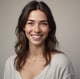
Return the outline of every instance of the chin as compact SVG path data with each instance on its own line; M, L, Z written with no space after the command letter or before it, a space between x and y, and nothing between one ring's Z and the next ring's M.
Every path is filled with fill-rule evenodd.
M36 46L40 46L43 45L43 42L37 41L31 43Z

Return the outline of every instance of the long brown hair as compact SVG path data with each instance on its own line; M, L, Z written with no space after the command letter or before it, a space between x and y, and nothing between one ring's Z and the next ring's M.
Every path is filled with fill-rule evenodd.
M40 10L44 12L47 17L50 30L50 31L46 40L45 41L45 53L44 51L43 55L46 61L46 65L50 63L51 59L51 53L57 51L56 48L56 44L57 46L58 42L55 35L56 31L56 25L53 17L49 7L44 2L40 1L41 2L36 1L32 1L30 2L24 7L20 16L18 22L15 32L16 32L17 38L18 39L16 45L15 46L15 50L17 55L15 59L15 63L14 61L17 70L19 71L24 65L29 54L28 50L29 48L29 43L27 38L23 29L24 28L29 15L31 11L39 9Z

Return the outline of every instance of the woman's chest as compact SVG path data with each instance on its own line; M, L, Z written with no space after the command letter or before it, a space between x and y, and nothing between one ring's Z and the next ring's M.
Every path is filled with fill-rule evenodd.
M20 73L21 73L22 79L32 79L41 73L41 72L44 68L45 63L44 59L40 59L35 61L26 62L23 68Z

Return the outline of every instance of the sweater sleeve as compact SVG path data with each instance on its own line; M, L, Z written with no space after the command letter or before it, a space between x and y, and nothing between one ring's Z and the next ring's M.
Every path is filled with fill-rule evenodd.
M4 73L4 79L11 79L11 73L9 61L8 59L5 64Z
M15 56L12 56L8 58L5 64L4 73L4 78L2 79L12 79L12 76L14 72L13 73L14 67L13 69L14 65L14 60Z
M63 68L60 67L60 73L61 71L60 75L60 79L75 79L75 77L73 67L71 63L67 64L69 65L63 66L62 65Z
M62 57L61 55L61 59L59 56L58 66L58 70L57 68L58 74L58 79L75 79L75 75L72 63L68 57L64 55Z

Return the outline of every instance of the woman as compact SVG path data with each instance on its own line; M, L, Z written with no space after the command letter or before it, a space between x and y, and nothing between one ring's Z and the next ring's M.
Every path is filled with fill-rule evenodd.
M16 33L18 41L17 42L15 46L16 55L10 57L7 61L5 66L4 79L74 79L74 74L72 65L70 61L66 55L57 50L56 46L58 43L55 35L56 31L56 25L53 17L51 12L49 8L45 3L41 1L41 2L36 1L32 1L26 5L23 9L18 21L18 24L16 28Z

